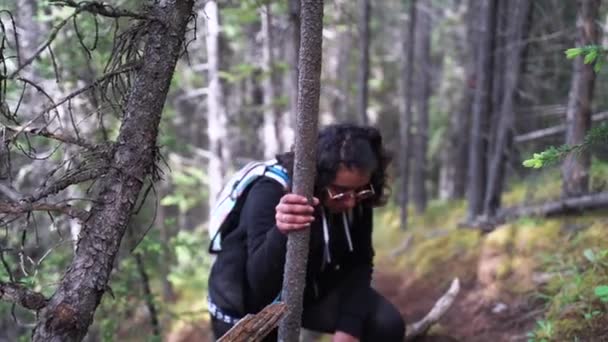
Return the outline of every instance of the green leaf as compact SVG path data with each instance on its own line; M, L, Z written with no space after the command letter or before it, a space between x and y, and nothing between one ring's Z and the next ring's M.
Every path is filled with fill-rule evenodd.
M594 62L598 55L598 53L596 49L592 50L585 56L584 60L584 64L590 64Z
M565 51L566 56L568 59L572 59L580 55L583 51L583 49L581 48L570 48Z
M603 300L601 301L608 301L608 285L600 285L595 288L594 292L596 296L601 297L599 298Z

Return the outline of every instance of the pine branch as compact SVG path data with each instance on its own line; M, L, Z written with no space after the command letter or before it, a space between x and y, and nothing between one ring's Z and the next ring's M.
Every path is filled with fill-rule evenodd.
M144 20L149 19L148 17L142 14L118 8L110 5L106 3L95 1L84 1L78 2L71 0L50 0L51 4L62 6L71 7L75 8L80 11L86 11L93 14L111 18L116 18L127 17Z
M38 311L47 305L48 300L40 293L32 291L23 286L16 283L5 283L0 281L0 299L12 303L17 304L27 309Z
M27 213L34 211L39 211L60 212L83 222L88 218L89 213L85 210L80 209L64 203L55 204L49 203L31 203L24 201L17 203L12 203L0 202L0 213L7 214L13 214L17 215Z

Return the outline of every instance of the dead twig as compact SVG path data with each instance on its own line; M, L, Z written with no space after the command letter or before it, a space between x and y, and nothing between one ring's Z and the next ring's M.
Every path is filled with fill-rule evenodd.
M260 312L254 315L252 314L247 315L235 325L223 336L217 342L258 342L263 340L273 329L277 327L279 320L283 317L286 312L287 308L284 303L274 303L267 306Z
M0 202L0 213L7 214L20 214L29 213L35 211L44 211L61 212L73 218L78 219L83 222L87 219L89 213L85 210L79 209L67 204L34 203L31 203L22 201L21 203L12 203Z
M438 321L447 311L452 305L460 290L460 283L458 278L455 278L452 282L450 287L447 291L435 304L427 315L419 321L414 323L407 327L405 341L411 341L415 338L426 333L430 327Z

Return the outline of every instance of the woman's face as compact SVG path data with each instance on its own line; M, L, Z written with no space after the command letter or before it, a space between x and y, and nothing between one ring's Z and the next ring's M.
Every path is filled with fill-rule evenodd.
M334 213L343 212L353 208L360 199L367 198L373 194L373 188L370 184L371 177L370 173L356 168L348 168L342 164L339 167L334 180L324 191L323 198L323 205Z

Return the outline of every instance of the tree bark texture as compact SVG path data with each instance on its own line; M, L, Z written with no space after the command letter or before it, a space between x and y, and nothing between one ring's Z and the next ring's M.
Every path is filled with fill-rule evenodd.
M428 7L432 4L426 2L424 3L417 2L416 39L415 60L417 72L416 79L416 119L414 139L412 178L412 198L417 212L422 213L426 210L427 202L427 189L426 185L428 167L427 158L429 131L429 104L431 93L431 77L432 73L431 66L431 38L432 26L430 10Z
M505 63L502 75L503 80L501 97L502 101L498 110L497 125L494 135L494 140L489 155L488 179L486 189L484 204L484 215L493 216L499 207L505 175L506 163L513 144L513 130L515 121L514 104L516 93L521 71L521 65L525 44L523 40L528 17L532 3L528 0L512 0L509 4L507 10L508 21L505 42L503 46L506 50L503 58Z
M575 59L571 86L569 96L567 114L566 144L578 144L582 142L591 124L591 105L593 97L595 81L595 75L592 64L583 64L583 57L579 56ZM581 153L571 154L566 157L561 167L562 177L562 197L578 196L587 193L589 185L590 154L586 151L581 151ZM580 47L599 43L599 29L596 23L599 18L599 10L600 0L578 0L577 35L576 46Z
M477 47L475 73L475 90L469 147L469 161L467 195L468 203L468 220L473 220L482 213L486 181L487 138L484 134L488 131L488 118L492 110L492 85L495 19L496 15L496 0L483 1L480 7L479 43Z
M292 134L295 127L296 117L298 110L297 106L298 96L298 66L300 42L300 0L288 0L289 13L290 33L291 39L287 39L288 44L287 53L287 57L290 65L289 74L290 84L289 82L290 100L290 111L288 121ZM285 142L289 145L292 143L293 139L285 139ZM286 146L284 147L288 148L291 146Z
M401 147L399 155L399 173L401 181L400 196L400 207L401 229L407 229L408 217L409 191L410 168L411 140L412 108L413 66L413 61L415 46L416 12L416 0L412 0L410 5L409 14L409 22L407 35L407 39L403 45L404 64L402 78L403 85L402 88L404 92L403 97L403 105L400 123L400 143Z
M210 156L208 169L209 183L209 209L213 208L214 203L223 183L223 177L226 173L226 162L230 157L226 139L227 135L226 130L227 121L223 90L220 78L220 16L218 6L218 2L214 0L210 0L205 3L204 11L207 17L207 34L206 38L208 73L208 83L207 106L208 123L207 132L209 143Z
M370 0L359 0L359 10L360 14L359 23L359 49L360 55L359 78L358 82L359 86L357 97L357 107L360 118L360 122L365 125L368 124L369 120L367 114L369 88L368 88L370 64L370 27L371 7Z
M316 145L320 90L320 81L322 53L323 0L302 0L301 5L301 40L299 66L300 70L299 77L298 114L296 122L295 161L294 169L293 192L311 198L313 194L313 190L316 173ZM287 251L282 293L282 297L286 304L288 311L279 328L279 341L298 342L301 321L303 297L310 234L310 230L306 229L288 234Z
M163 107L177 60L182 50L185 30L192 11L193 1L164 1L151 7L150 11L155 20L148 23L148 35L144 50L142 67L138 72L129 95L112 160L112 165L107 173L100 181L100 193L91 210L89 218L84 224L73 260L48 304L40 313L40 317L33 334L33 341L79 341L85 336L101 298L107 288L114 261L144 180L152 172L157 152L156 140Z

